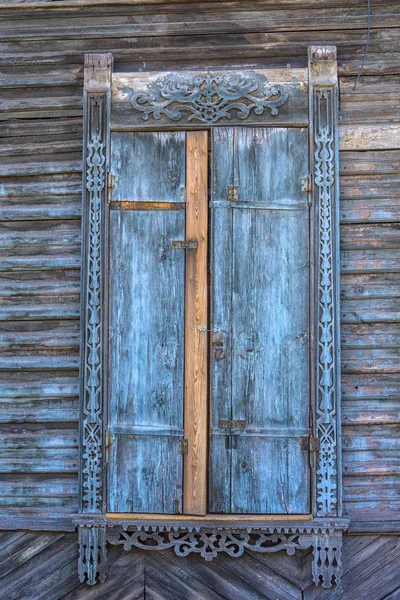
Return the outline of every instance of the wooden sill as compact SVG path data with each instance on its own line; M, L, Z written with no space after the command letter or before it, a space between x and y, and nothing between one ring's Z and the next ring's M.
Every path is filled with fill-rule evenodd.
M112 520L119 520L154 521L158 522L163 521L170 521L186 523L195 521L200 522L208 521L217 522L235 522L251 522L266 522L277 521L281 522L286 521L309 521L313 519L312 514L300 515L289 515L283 514L267 515L257 514L259 515L231 514L207 514L203 516L193 515L177 515L130 513L106 513L106 518Z

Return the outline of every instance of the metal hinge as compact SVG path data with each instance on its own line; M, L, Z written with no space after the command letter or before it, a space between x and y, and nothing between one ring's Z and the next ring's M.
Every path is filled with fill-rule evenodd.
M188 439L184 438L181 438L179 444L179 450L180 454L185 455L189 454L188 453Z
M300 444L301 450L303 450L311 452L319 452L320 450L320 442L319 438L316 438L312 436L301 436L300 439Z
M238 186L228 186L228 201L231 202L238 202Z
M312 191L311 186L311 175L308 175L308 176L301 178L300 183L301 181L301 191L305 192L309 192L308 193Z
M109 452L110 448L113 443L113 434L106 430L105 435L105 459L107 464L109 460Z
M198 241L196 240L184 240L180 241L178 240L172 242L172 247L175 249L197 249L198 247Z
M111 193L113 189L117 186L118 178L117 176L110 173L108 173L107 192L107 198L108 204L110 201Z
M244 429L246 424L246 420L219 420L218 424L219 428L226 429L237 428Z

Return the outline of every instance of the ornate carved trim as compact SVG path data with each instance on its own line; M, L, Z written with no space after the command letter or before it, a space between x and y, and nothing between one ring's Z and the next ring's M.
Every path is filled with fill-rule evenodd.
M82 357L81 372L81 511L91 513L101 513L103 498L103 475L102 468L103 446L103 405L104 401L103 376L103 327L104 299L103 295L105 218L105 202L107 167L106 163L107 157L106 146L109 133L110 94L112 61L111 55L85 55L85 86L97 91L84 91L84 162L83 203L83 263L82 292L82 322L83 336L81 348ZM108 78L108 90L104 88Z
M106 578L107 574L106 537L106 531L105 527L84 526L78 528L78 538L79 552L78 573L81 584L86 581L90 585L94 585L97 581L104 582Z
M340 491L339 407L340 399L339 354L338 247L338 182L337 103L337 86L336 53L334 48L312 47L309 49L310 87L310 126L311 138L310 143L314 181L313 186L313 200L315 220L314 234L315 262L315 294L316 298L314 336L316 351L316 379L315 383L316 395L315 418L316 435L320 441L320 448L316 468L316 516L341 516Z
M323 587L328 588L340 582L342 535L342 530L304 527L265 528L265 530L240 529L230 530L216 527L211 529L201 528L170 528L155 527L153 531L138 527L125 527L117 526L107 531L107 541L114 545L121 545L126 552L136 548L143 550L160 550L173 549L177 556L184 557L192 553L196 553L209 562L220 553L226 553L232 557L240 557L246 549L262 553L285 551L290 555L294 554L296 550L301 549L313 548L313 577L316 585L321 583Z
M110 100L112 55L85 55L84 90L84 158L82 220L82 262L83 266L81 295L82 301L81 313L82 331L81 345L80 440L81 453L80 468L80 508L82 515L100 515L103 511L103 448L104 378L103 367L104 359L103 336L105 303L103 282L105 269L104 255L106 228L106 211L107 151L109 132ZM94 584L98 575L101 582L106 578L105 528L85 527L85 518L78 528L79 550L79 580Z
M211 125L223 118L231 119L232 110L238 119L245 120L253 110L256 115L262 115L267 108L273 116L278 114L278 108L286 102L288 95L275 85L269 86L266 76L250 71L247 72L236 72L224 75L214 75L209 73L205 75L192 75L188 73L173 73L157 79L148 85L147 90L133 92L131 96L131 103L134 109L142 113L142 120L147 121L151 115L155 120L159 120L163 114L173 121L178 121L187 116L187 122L196 121Z
M313 562L312 569L314 582L317 586L321 583L323 588L328 588L334 585L339 585L341 580L341 570L342 532L337 531L326 534L319 534L314 537L313 544Z
M224 552L234 557L240 557L246 549L265 553L286 550L288 554L293 555L296 549L304 549L311 546L311 536L295 533L265 533L261 532L249 533L245 531L233 531L213 529L208 531L203 530L195 532L191 531L163 531L151 532L130 527L126 530L119 528L109 530L107 534L107 542L116 545L123 545L124 550L130 550L134 547L144 550L164 550L172 547L177 555L183 557L191 553L197 553L207 561L211 561L219 553Z

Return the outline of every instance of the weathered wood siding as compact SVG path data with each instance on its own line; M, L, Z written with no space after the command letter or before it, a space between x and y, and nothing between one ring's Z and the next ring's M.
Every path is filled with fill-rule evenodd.
M311 569L312 555L309 549L293 556L282 553L263 554L246 552L240 559L222 555L209 563L197 555L190 555L184 559L176 556L173 551L151 552L137 550L127 553L119 546L111 546L109 552L109 572L106 582L92 587L78 582L76 568L78 551L75 534L59 532L32 532L20 531L0 533L0 592L5 600L375 600L398 600L400 596L400 573L398 568L400 536L386 535L345 536L343 550L344 567L341 587L328 590L317 588L312 581Z
M400 307L399 225L400 219L400 6L397 0L373 0L370 51L358 89L353 88L366 40L366 0L274 0L185 3L104 3L92 1L40 2L37 9L17 0L12 8L2 7L0 54L2 93L0 134L1 254L1 313L0 504L3 510L20 507L69 512L77 509L79 296L83 54L87 51L112 51L118 70L241 65L306 66L306 48L311 43L338 45L341 101L340 114L341 163L343 408L344 466L344 506L354 523L372 518L391 520L400 516L400 470L399 447L400 368L399 353Z

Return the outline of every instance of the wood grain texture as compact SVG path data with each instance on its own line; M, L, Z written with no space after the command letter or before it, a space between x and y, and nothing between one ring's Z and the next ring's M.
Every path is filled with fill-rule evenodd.
M310 402L308 366L309 254L307 194L300 191L300 179L307 174L307 134L305 130L238 128L213 130L213 204L213 225L212 261L213 277L212 308L213 345L212 360L212 440L210 492L212 512L257 513L304 513L309 511L309 477L306 452L300 450L299 436L308 434ZM240 208L233 202L225 208L217 203L227 199L229 179L238 187ZM220 419L245 420L245 429L226 431L219 428ZM291 210L278 209L290 204Z
M111 446L108 472L109 490L109 511L114 512L148 512L176 514L182 512L182 456L179 452L179 443L183 433L184 367L184 294L185 260L184 251L171 248L173 240L185 239L185 216L183 211L110 211L110 358L109 383L110 395L108 428L114 439ZM132 201L139 200L172 201L180 196L180 183L185 184L185 133L146 134L113 134L111 169L118 177L118 185L115 189L115 197ZM126 152L126 143L130 149Z
M185 386L184 435L188 442L188 453L184 458L184 499L183 510L184 514L203 515L207 512L207 443L208 381L207 377L208 363L208 281L207 274L208 228L208 133L204 131L186 133L186 240L197 240L198 246L197 251L186 251L185 310Z
M79 318L79 267L68 267L68 260L79 261L79 240L72 232L74 223L66 236L65 221L80 220L81 207L83 51L114 52L118 70L211 69L218 67L267 68L306 67L306 46L316 43L336 43L343 104L340 111L342 188L341 211L348 263L354 268L341 274L341 287L345 345L350 337L353 350L371 341L375 350L391 346L396 329L381 328L381 324L399 325L400 271L385 272L388 245L395 250L395 233L389 235L387 226L400 223L399 179L398 78L400 74L398 7L397 0L373 0L371 46L357 90L352 90L365 48L367 16L365 0L269 0L253 2L137 2L133 0L71 0L59 2L16 2L1 2L3 37L1 42L2 94L0 193L1 221L24 221L24 225L3 229L3 250L14 269L0 272L0 319L14 322L15 341L11 329L5 332L7 362L0 374L0 421L12 427L12 423L77 424L78 370L59 368L70 360L71 334L66 335L65 351L62 346L64 327L54 322ZM365 373L368 357L365 351L352 357L353 372L343 374L343 424L359 423L358 436L367 440L370 423L399 423L400 375L385 370ZM382 250L382 271L365 272L358 254L353 261L349 251L367 249L362 240L364 235L369 249ZM48 501L42 494L42 474L24 473L33 499L38 484L37 507L44 507ZM366 455L365 461L347 461L347 468L367 477L375 462ZM390 469L394 456L383 449L376 458L377 470ZM60 456L51 465L60 470L48 476L53 479L70 470L69 458ZM368 501L351 505L352 517L356 525L368 511ZM397 510L392 502L384 502L375 517L389 519ZM15 365L25 352L29 353L30 369L13 370L12 358L15 347ZM39 321L28 340L28 330L15 321ZM16 489L23 490L23 472L13 474ZM57 363L48 361L44 371L40 351L57 358ZM355 474L346 486L354 486L353 495L360 499ZM392 181L370 178L376 175L398 175ZM52 221L48 232L38 221ZM23 510L24 496L14 496ZM161 590L151 583L153 596ZM62 266L49 269L50 261ZM48 456L41 455L42 469ZM50 320L54 336L46 327ZM350 232L353 224L361 227Z
M308 551L289 557L286 553L256 554L247 551L242 557L234 559L222 556L208 564L198 556L191 555L185 559L179 558L171 551L155 553L138 550L128 553L117 547L110 547L108 580L100 586L92 587L79 583L76 576L77 554L76 533L36 532L18 531L0 533L0 593L8 600L106 600L142 600L149 598L153 600L248 600L356 600L397 600L399 596L400 582L397 566L399 543L396 535L354 535L345 537L343 549L344 575L341 587L332 591L315 588L312 582L311 568L312 554Z

